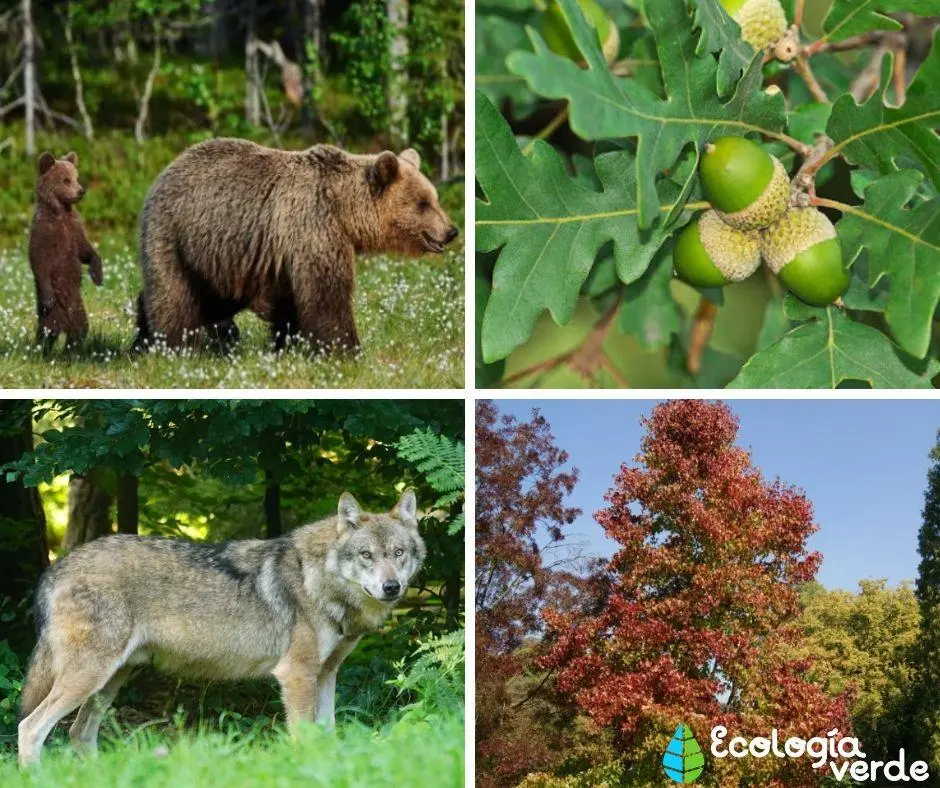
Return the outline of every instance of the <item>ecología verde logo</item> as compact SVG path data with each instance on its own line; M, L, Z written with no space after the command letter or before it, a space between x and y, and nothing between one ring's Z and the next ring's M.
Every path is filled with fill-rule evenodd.
M668 745L663 758L663 765L666 775L678 783L691 783L701 775L704 767L704 755L689 726L680 724Z
M930 778L927 762L915 761L908 766L904 748L900 749L898 759L889 761L868 760L856 737L841 736L838 729L830 730L825 737L820 736L805 740L799 737L790 737L782 741L776 728L772 729L770 737L757 737L749 740L739 736L732 737L725 748L725 741L729 730L723 726L715 726L711 732L711 754L718 759L729 757L735 758L754 757L798 758L805 757L813 759L813 768L822 771L828 766L836 780L841 783L848 776L853 783L864 782L925 782Z

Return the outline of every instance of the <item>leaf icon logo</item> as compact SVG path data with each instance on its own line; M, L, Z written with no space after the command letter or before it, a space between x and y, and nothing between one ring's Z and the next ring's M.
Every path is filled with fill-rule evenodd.
M677 783L691 783L701 775L704 767L704 755L689 726L680 724L666 749L663 759L663 765L666 775Z

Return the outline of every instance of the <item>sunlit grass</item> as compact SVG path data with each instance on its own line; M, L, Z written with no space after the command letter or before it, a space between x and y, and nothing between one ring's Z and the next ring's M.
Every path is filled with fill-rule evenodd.
M463 717L443 714L424 721L400 721L378 731L350 723L332 733L311 725L294 742L284 733L256 732L245 735L212 732L169 734L141 728L122 737L103 737L100 757L81 760L62 739L47 748L38 767L20 771L10 750L0 756L0 784L7 788L26 786L73 786L77 788L108 788L112 786L216 786L291 785L369 788L404 786L411 788L456 788L464 785L464 736Z
M355 313L363 350L356 358L318 357L299 348L275 354L267 326L247 311L237 317L242 339L236 348L225 356L209 350L130 352L135 328L134 300L140 288L136 249L119 234L93 239L102 257L105 281L98 289L85 276L82 293L91 326L90 336L81 350L68 354L60 347L46 358L34 342L36 326L34 286L26 255L26 236L0 249L0 372L2 388L147 388L454 388L463 386L464 330L463 293L464 250L449 251L443 256L411 260L382 255L359 259Z

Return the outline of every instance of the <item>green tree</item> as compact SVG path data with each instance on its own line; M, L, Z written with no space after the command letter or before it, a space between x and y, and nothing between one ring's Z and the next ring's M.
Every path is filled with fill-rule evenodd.
M913 727L917 733L922 750L918 755L928 761L932 774L940 773L940 434L938 441L931 453L933 464L929 471L922 525L919 534L919 548L920 560L916 591L921 613L921 628L917 648L917 656L920 670L918 691L915 695L916 715Z
M829 695L855 694L850 706L853 729L868 758L895 759L900 748L910 749L912 732L905 718L906 707L914 686L916 675L911 653L919 633L920 613L914 591L907 583L891 589L883 580L861 580L858 594L842 590L827 590L817 582L806 584L800 595L804 641L798 654L812 663L811 678L821 684Z

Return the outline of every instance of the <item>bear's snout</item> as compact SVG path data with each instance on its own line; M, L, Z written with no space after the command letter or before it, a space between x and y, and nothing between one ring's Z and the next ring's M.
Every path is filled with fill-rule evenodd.
M451 225L445 236L445 244L451 242L456 239L459 234L459 230L455 225Z

